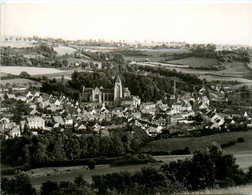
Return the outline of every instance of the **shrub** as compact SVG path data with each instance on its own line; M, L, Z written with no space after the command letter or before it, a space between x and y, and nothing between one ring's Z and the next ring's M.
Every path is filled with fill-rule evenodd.
M88 166L90 170L94 170L96 164L95 160L91 160L88 162Z
M169 154L174 155L181 155L190 154L190 152L189 147L184 148L186 149L179 149L171 151L171 153Z
M223 144L221 144L221 148L224 148L229 147L235 145L235 142L234 141L230 141L230 142Z
M237 139L237 142L244 142L245 141L244 138L241 137Z

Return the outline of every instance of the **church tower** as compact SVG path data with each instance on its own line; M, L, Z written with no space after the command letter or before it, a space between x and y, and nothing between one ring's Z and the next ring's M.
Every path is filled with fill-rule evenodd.
M114 88L114 99L115 105L119 105L120 103L120 99L123 98L123 93L122 84L121 80L119 76L117 76L117 77Z

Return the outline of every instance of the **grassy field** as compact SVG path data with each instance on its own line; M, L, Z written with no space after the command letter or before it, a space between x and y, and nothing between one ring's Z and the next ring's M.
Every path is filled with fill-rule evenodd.
M53 47L53 48L57 53L59 55L65 55L67 53L68 54L72 54L77 50L69 47L62 46L58 46L60 47Z
M26 71L28 74L33 75L37 75L52 74L57 73L64 72L64 71L53 68L47 68L31 67L27 67L11 66L1 66L0 68L0 72L6 73L8 74L19 75L22 71Z
M214 195L224 194L227 195L245 195L252 194L252 184L248 184L248 185L237 186L225 188L215 189L208 189L201 191L191 192L187 192L181 193L179 194L190 195L204 195L206 194L211 195L209 194Z
M92 180L92 175L101 175L109 173L124 171L127 171L131 173L135 172L139 170L143 167L148 167L159 168L161 165L161 163L156 163L154 164L135 165L131 165L116 167L111 167L108 165L97 165L94 170L90 170L85 166L63 167L52 167L33 169L27 172L31 179L31 182L34 188L35 187L38 191L40 188L41 184L49 180L52 181L58 181L56 182L65 181L71 181L73 182L75 178L81 174L82 174L84 179L91 184Z
M25 41L12 41L8 40L10 41L0 41L0 47L5 46L3 47L7 47L9 46L15 48L29 47L33 47L33 45L34 47L33 42Z
M175 69L176 71L191 74L193 74L200 77L201 79L205 78L209 81L213 81L217 80L224 81L238 81L244 83L252 84L252 70L248 68L248 67L245 63L239 62L233 62L231 63L227 63L224 70L214 71L216 70L202 70L189 68L169 67L166 66L167 69L171 69L171 70ZM166 62L169 63L169 61Z
M209 67L209 68L218 63L218 60L217 59L209 58L193 57L187 57L189 58L185 58L176 60L167 61L167 63L176 64L187 65L191 67L197 67L195 68L202 67Z
M147 49L139 49L137 50L142 51L142 53L147 55L149 56L125 56L126 61L127 60L136 61L145 61L147 58L149 61L153 61L155 62L164 60L168 58L174 54L177 53L186 53L190 51L187 49L183 49L183 48L181 49L161 49L157 50ZM165 57L161 57L159 56L164 54L168 55Z
M36 85L39 83L34 81L33 80L20 78L16 78L14 79L9 79L1 80L1 84L4 85L6 85L8 83L12 85L13 84L20 85L24 85L31 84Z
M153 141L150 142L140 149L140 152L155 151L161 151L170 152L173 150L180 149L184 149L185 147L189 147L191 151L195 151L197 149L204 149L208 146L214 141L221 145L222 144L232 141L236 141L238 137L243 137L246 141L242 143L237 143L233 146L225 148L225 151L232 154L245 152L250 151L251 154L252 152L252 132L251 130L249 131L233 132L217 134L213 135L198 137L188 137L174 138L164 139Z

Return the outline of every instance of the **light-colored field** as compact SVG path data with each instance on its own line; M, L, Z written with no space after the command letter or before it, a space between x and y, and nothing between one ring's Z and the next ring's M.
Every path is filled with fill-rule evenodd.
M209 68L218 63L218 60L213 58L209 58L193 57L187 57L189 58L185 58L176 60L167 61L167 63L178 64L191 66L189 67L209 67Z
M252 193L252 184L248 184L248 185L237 186L225 188L215 189L208 189L200 191L192 192L188 192L180 193L180 195L184 194L185 195L218 195L251 195Z
M29 59L32 58L45 58L43 55L39 54L27 54L23 55L24 57Z
M72 54L77 50L69 47L64 46L60 46L58 47L53 47L53 48L57 53L57 54L61 56L62 55L68 54Z
M32 40L31 42L27 41L0 41L0 47L7 47L9 46L15 48L29 47L33 47L34 46Z
M2 85L6 85L8 83L12 85L13 84L22 85L27 84L31 84L29 83L33 84L37 84L38 83L34 81L29 79L20 78L17 78L13 79L9 79L1 80L1 82L0 82Z
M148 143L143 147L139 150L142 152L153 151L159 151L170 152L174 150L180 149L184 149L185 147L189 147L191 152L195 151L197 149L205 149L215 141L217 143L221 145L227 143L231 141L236 141L237 139L238 138L243 137L246 141L242 143L237 143L233 146L225 148L226 153L235 154L240 152L249 151L252 155L252 132L251 130L249 131L231 132L212 135L199 137L189 137L171 138L152 141Z
M11 66L1 66L0 68L0 72L6 73L9 74L18 75L23 71L24 71L31 75L36 75L53 74L55 73L66 72L64 71L53 68L47 68L31 67L27 67Z

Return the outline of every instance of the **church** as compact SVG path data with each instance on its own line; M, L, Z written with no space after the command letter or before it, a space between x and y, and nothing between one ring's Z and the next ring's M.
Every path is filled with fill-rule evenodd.
M114 87L114 89L105 89L101 86L100 88L96 87L97 88L86 88L84 85L80 96L80 101L83 102L87 102L103 104L111 106L131 106L136 107L140 105L141 101L138 96L132 96L130 93L129 89L125 87L123 87L121 80L119 76L117 76Z

